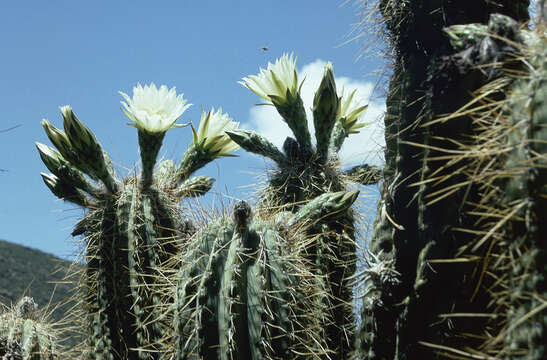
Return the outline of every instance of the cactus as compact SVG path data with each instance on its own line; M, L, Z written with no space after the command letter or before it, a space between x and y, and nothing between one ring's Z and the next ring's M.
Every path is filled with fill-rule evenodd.
M368 290L363 300L362 322L359 337L360 357L366 359L414 359L458 356L473 357L541 358L545 337L539 314L534 329L524 316L541 308L537 298L525 304L515 294L534 293L541 297L545 289L540 267L544 260L544 242L530 240L532 257L520 256L518 250L510 252L500 250L509 243L522 250L524 234L516 235L514 230L523 226L504 227L510 218L519 221L503 202L514 210L517 202L506 202L516 193L500 180L510 178L520 185L523 181L510 163L501 161L516 143L508 138L531 139L537 159L530 154L519 163L539 169L546 150L538 145L543 139L541 114L528 121L529 137L515 124L499 125L506 116L500 116L501 104L510 104L514 101L507 97L515 78L525 76L523 82L537 90L542 80L530 82L528 59L524 53L526 34L517 21L527 21L527 1L469 2L443 2L440 10L438 2L406 1L404 7L392 1L380 1L380 8L387 24L395 55L395 68L387 101L386 130L386 165L379 209L371 244L372 258L378 266L373 274L364 273ZM546 180L535 176L538 170L532 170L533 177L524 182L534 184L528 198L532 199L528 212L532 224L544 214L540 190ZM508 282L506 273L509 263L520 275L529 274L533 280L524 285L521 280ZM537 237L542 231L539 221L529 228ZM530 72L542 79L541 64L536 64ZM508 289L517 284L520 288L508 302ZM510 313L520 313L520 318L511 314L509 324L502 320ZM511 340L511 346L500 347L504 337ZM514 113L517 109L515 101L505 113ZM500 15L489 15L494 11L510 15L517 20ZM513 303L513 310L503 311L507 303ZM526 112L536 114L527 101ZM512 195L501 201L504 190ZM518 264L527 261L526 269Z
M242 84L275 106L278 112L293 132L294 138L288 136L281 150L261 135L251 131L239 130L226 133L245 150L268 158L274 161L277 167L269 177L267 186L261 194L261 211L275 211L282 210L296 213L309 201L328 192L345 190L352 179L363 184L377 183L379 170L375 167L362 165L344 172L339 169L338 153L346 137L366 125L358 122L359 116L366 110L366 106L359 106L354 100L355 91L340 97L337 92L332 65L328 63L313 102L313 116L316 144L313 148L303 103L300 97L296 61L291 56L285 55L274 64L269 64L267 70L261 69L261 75L244 78ZM316 274L325 278L332 323L327 328L328 348L333 351L333 358L346 359L352 351L355 321L352 310L352 287L349 279L355 271L356 256L354 215L350 212L335 220L320 219L307 228L308 236L315 236L315 243L308 253Z
M326 335L323 328L329 320L324 316L325 304L322 298L325 294L321 279L309 270L302 255L313 239L309 239L303 230L308 224L321 218L342 216L356 199L357 193L328 193L311 201L296 213L282 212L269 219L252 218L250 206L242 200L234 206L232 218L221 218L197 233L183 253L182 265L176 278L174 327L175 331L175 359L266 359L325 358L338 355L329 352L325 345Z
M161 312L168 306L161 298L164 286L160 268L179 251L180 242L193 232L192 225L186 222L177 207L182 197L200 196L210 189L214 180L205 176L191 177L194 172L217 157L229 155L237 146L219 131L237 126L222 111L204 113L199 129L178 167L170 160L162 161L154 173L156 158L166 131L178 125L174 123L186 108L182 95L176 96L174 88L168 91L165 85L158 90L154 85L143 87L139 85L134 90L133 100L123 93L125 112L138 129L142 163L141 178L133 177L119 181L116 177L108 156L91 131L75 115L69 106L61 108L64 121L64 131L57 129L47 121L43 122L44 129L57 150L42 144L37 144L41 158L52 174L42 174L46 184L56 196L84 207L87 212L74 228L73 235L84 235L86 264L80 285L86 313L87 345L84 352L89 359L152 359L160 357L163 336ZM159 103L167 109L156 109Z
M64 131L44 120L43 127L56 149L37 143L39 154L51 174L41 174L54 195L87 209L72 235L84 235L85 259L80 288L86 344L80 355L87 359L349 359L413 359L450 357L540 360L546 357L546 248L547 180L545 105L547 74L545 32L524 29L527 1L406 1L380 0L396 59L387 102L385 170L365 165L342 171L337 157L346 137L365 125L357 121L366 108L353 102L354 93L338 96L332 66L329 62L313 103L314 145L302 101L295 60L286 55L255 77L244 78L242 83L274 106L293 133L280 149L255 132L238 129L222 110L203 112L198 130L191 126L193 138L178 167L171 159L155 164L164 136L189 105L174 90L152 85L135 87L133 99L122 92L124 111L138 131L142 167L140 175L118 179L108 156L95 137L67 106L63 107ZM232 213L196 226L179 207L181 198L201 196L211 189L214 179L192 174L217 157L228 156L238 147L271 159L276 164L253 215L248 202L237 202ZM15 320L15 311L0 321L0 356L47 356L56 351L54 342L33 319ZM351 181L366 185L382 180L382 195L364 270L356 273L355 219L351 207L358 194L345 192ZM360 277L365 283L360 330L355 337L352 282Z
M512 150L505 160L504 169L513 173L509 178L503 179L504 174L500 174L501 182L505 189L503 204L511 215L511 219L504 227L507 232L507 238L510 243L508 251L511 269L509 287L506 296L509 306L505 331L505 349L511 358L523 358L537 360L547 358L547 314L545 300L547 296L547 229L547 162L547 109L545 101L547 97L547 39L543 36L539 37L532 35L527 56L530 66L525 77L516 79L507 105L508 121L506 128L511 130L507 143ZM521 357L522 351L527 352L526 357Z
M63 359L63 348L57 344L57 332L55 328L47 322L47 318L43 310L39 310L36 304L32 298L25 296L19 300L17 304L9 311L0 314L0 359L43 360Z

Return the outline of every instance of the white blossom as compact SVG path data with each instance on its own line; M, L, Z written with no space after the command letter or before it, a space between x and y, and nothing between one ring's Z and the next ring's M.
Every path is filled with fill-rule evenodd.
M175 86L169 90L166 85L161 85L159 89L152 83L143 87L139 83L133 90L133 97L131 98L126 94L120 91L125 100L121 102L125 109L121 109L124 113L135 124L129 124L143 130L152 133L164 132L172 128L186 126L176 122L182 114L191 104L186 104L187 100L183 99L183 94L176 95Z
M215 112L213 107L208 113L202 112L199 127L197 133L192 126L193 136L193 140L191 145L197 146L215 157L228 156L234 151L238 149L239 145L232 141L229 136L225 134L225 131L236 130L240 123L233 121L226 113L222 113L222 109L220 108Z
M287 101L287 90L293 98L299 91L298 78L296 68L296 58L293 58L293 55L284 54L281 58L277 59L274 64L268 63L267 69L260 68L260 73L257 75L250 75L244 78L239 83L252 91L259 96L268 101L273 101L272 97Z
M339 115L338 120L341 124L348 134L355 134L360 132L357 130L370 124L368 123L359 123L358 121L361 116L365 111L369 105L360 106L359 102L354 98L356 91L355 89L350 93L346 95L342 89L341 103Z

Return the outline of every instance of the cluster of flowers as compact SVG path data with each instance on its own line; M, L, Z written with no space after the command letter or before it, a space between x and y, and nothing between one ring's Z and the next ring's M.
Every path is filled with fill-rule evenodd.
M133 88L133 98L120 91L125 100L121 102L124 107L123 111L138 129L152 133L164 132L172 128L181 127L189 124L177 124L176 122L180 117L191 105L183 98L183 94L176 94L175 87L169 89L163 84L159 89L152 83L143 87L139 84ZM289 99L297 96L303 83L299 84L296 66L296 59L291 55L285 54L273 63L269 63L266 69L261 68L259 74L243 78L240 83L268 102L285 102ZM224 155L237 149L237 145L230 140L223 132L236 129L239 125L220 109L216 111L212 108L208 113L203 112L197 132L192 126L195 144L204 141L209 145L215 146L217 151L221 149ZM339 120L343 122L349 133L354 133L365 124L356 122L367 107L359 106L354 99L355 91L347 96L343 96L338 116Z
M149 133L163 133L172 128L182 127L189 124L177 124L176 122L191 104L187 104L187 100L183 98L183 94L176 94L175 86L169 89L164 84L158 88L152 83L143 87L140 83L133 90L133 98L129 97L126 93L120 92L125 100L121 102L124 108L122 110L133 123L129 124L136 127L141 131ZM240 123L235 122L219 108L216 112L213 107L209 112L202 112L198 131L192 125L193 137L193 144L198 145L219 157L227 156L239 147L223 132L236 129Z

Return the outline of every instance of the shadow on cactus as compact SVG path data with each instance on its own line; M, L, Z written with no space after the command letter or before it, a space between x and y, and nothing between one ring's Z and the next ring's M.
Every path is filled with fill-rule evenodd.
M505 359L546 359L546 315L545 246L546 200L545 91L545 30L530 31L522 24L528 20L527 1L465 2L407 2L405 8L395 1L382 1L380 9L390 30L395 67L387 100L386 131L386 175L371 243L370 268L363 274L366 285L358 347L361 359L423 359L458 358ZM442 12L430 11L439 7L442 3Z
M474 263L474 276L469 290L470 300L476 303L485 297L488 301L481 311L487 317L488 335L478 331L477 320L472 321L475 332L468 335L482 340L480 350L497 357L506 356L511 358L544 359L547 355L546 343L547 285L545 274L547 235L545 229L547 218L547 135L545 99L547 95L546 49L547 39L543 29L532 30L524 29L519 22L499 14L492 14L488 25L473 24L454 26L447 29L454 47L462 53L487 54L495 58L475 59L490 64L484 68L492 80L474 92L474 99L463 109L435 121L443 123L455 122L464 113L472 114L474 134L467 142L458 144L457 151L446 157L449 163L458 164L467 181L453 185L452 189L468 194L473 186L480 195L475 202L468 200L461 205L469 213L472 220L471 226L454 228L454 232L471 234L470 241L459 248L456 254L460 261ZM442 181L436 181L440 190L433 194L440 196L450 190ZM446 152L451 148L445 144L441 150Z
M178 166L170 159L156 165L156 158L167 130L183 126L175 122L190 105L172 89L162 85L159 89L153 84L142 87L139 83L133 90L133 98L124 93L123 111L138 131L142 168L140 176L121 179L117 178L108 156L91 130L78 119L69 106L61 107L64 124L64 131L57 128L45 119L42 124L55 149L40 143L36 144L41 157L51 174L42 174L44 181L55 196L81 206L88 211L75 227L73 235L84 235L86 264L80 285L81 297L86 314L85 325L88 334L84 352L89 359L158 359L162 347L163 331L162 315L167 305L161 299L162 288L166 286L159 270L166 260L178 253L181 243L195 230L178 209L181 198L201 196L211 189L214 179L204 176L192 176L197 170L218 157L228 156L238 147L222 131L235 129L238 125L220 110L203 112L198 130L192 127L193 139Z

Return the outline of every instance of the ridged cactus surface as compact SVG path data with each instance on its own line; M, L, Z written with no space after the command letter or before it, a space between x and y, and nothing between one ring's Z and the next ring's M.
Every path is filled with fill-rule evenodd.
M314 221L323 217L337 217L346 212L356 198L357 193L329 193L308 203L297 213L283 212L270 219L253 218L250 207L244 200L234 206L232 218L221 218L197 233L183 253L181 261L182 265L176 278L174 325L175 331L175 359L322 359L339 355L326 348L326 325L330 321L327 315L328 306L324 299L327 295L322 279L309 270L305 254L314 241L305 234L306 221Z
M487 310L493 315L488 325L493 335L485 340L483 348L491 354L508 359L544 359L547 355L547 309L543 300L547 294L546 262L547 178L547 149L545 145L547 117L545 102L547 73L545 48L547 41L544 33L520 29L514 26L506 28L514 35L511 45L518 44L509 55L503 67L499 68L500 78L481 89L477 95L486 99L474 111L477 133L474 144L462 149L465 157L471 160L465 171L470 174L469 178L478 186L482 195L480 201L472 206L475 224L472 229L476 235L475 240L466 252L471 256L483 255L481 266L475 292L486 288L492 299ZM477 158L478 151L483 154Z
M531 67L524 78L516 78L506 110L509 120L507 127L510 132L508 144L512 150L507 157L504 168L513 174L503 183L505 191L502 203L510 209L511 221L505 226L509 243L508 256L511 269L508 293L509 306L507 317L506 336L505 341L508 358L545 359L547 354L547 181L547 38L543 36L531 36L526 54ZM519 356L523 351L527 351L527 357Z

